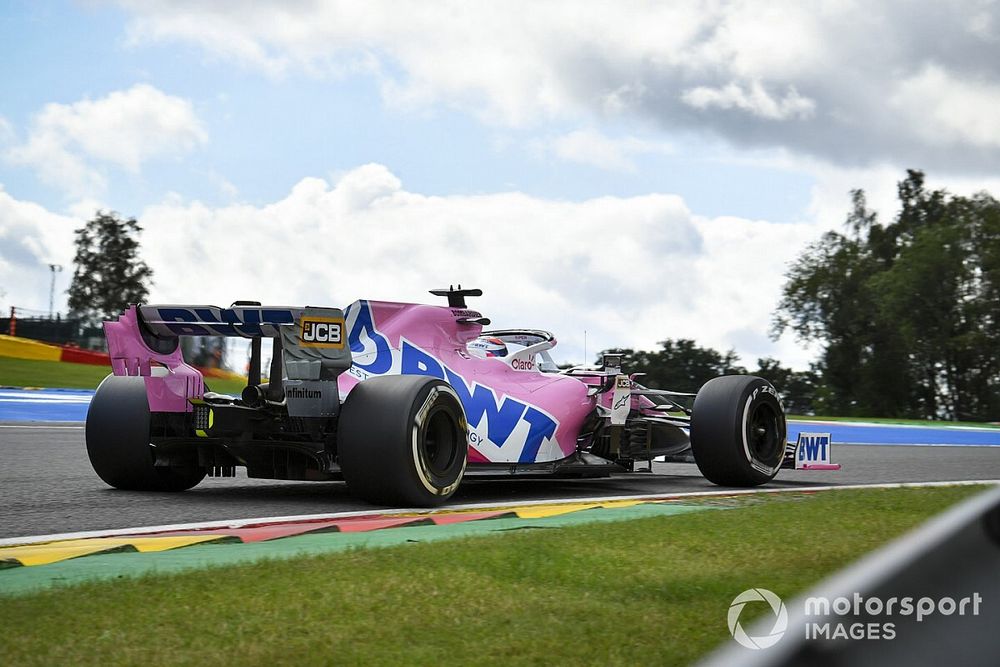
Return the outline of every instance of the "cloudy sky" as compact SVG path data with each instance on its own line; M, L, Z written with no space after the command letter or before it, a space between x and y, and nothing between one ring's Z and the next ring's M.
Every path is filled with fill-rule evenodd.
M734 348L750 366L767 354L802 369L815 354L790 336L774 342L766 335L787 264L811 241L844 221L850 188L864 188L885 219L893 215L895 184L909 167L926 171L931 185L964 194L984 189L1000 196L1000 5L990 0L929 3L837 1L767 2L427 2L217 1L4 2L0 27L0 306L48 310L49 263L68 267L58 278L56 308L65 308L74 231L100 207L140 218L144 257L156 272L151 301L228 304L238 298L285 304L345 305L357 298L424 301L426 289L460 282L486 291L476 305L500 327L550 328L561 341L557 360L584 361L584 330L589 353L610 346L653 348L659 339L687 337L719 349Z

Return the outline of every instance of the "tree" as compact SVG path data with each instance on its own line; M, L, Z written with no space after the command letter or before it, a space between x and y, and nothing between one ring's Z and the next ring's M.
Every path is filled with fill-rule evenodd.
M720 375L748 373L746 369L737 364L738 358L734 350L723 353L711 348L703 348L690 339L668 340L660 342L660 350L645 351L622 348L609 349L600 354L622 354L622 367L626 373L644 373L639 382L651 388L696 393L705 382ZM757 360L757 367L753 374L771 381L781 395L786 411L791 414L813 414L830 411L824 400L822 377L815 366L807 371L795 371L782 365L772 357Z
M75 266L68 301L71 316L78 317L90 326L96 326L100 321L117 317L128 304L143 302L147 296L153 271L140 259L138 235L142 231L135 218L123 219L118 213L98 211L95 217L75 232L76 253L73 261Z
M909 404L909 391L905 383L899 383L893 369L899 362L900 348L894 328L881 320L877 295L870 281L892 261L892 232L879 224L876 214L868 210L864 192L856 189L852 194L852 208L845 225L847 233L829 232L805 250L789 268L771 333L776 337L789 327L802 340L824 342L825 348L817 369L823 374L823 386L817 395L823 399L817 409L834 414L899 416L906 412Z
M735 351L731 350L723 354L713 349L700 347L693 340L687 339L669 340L660 341L660 350L647 352L628 349L612 349L604 352L623 354L623 367L628 372L638 372L647 374L639 382L651 388L688 392L696 392L706 382L716 376L737 373L744 373L745 369L737 365L738 358Z
M830 232L810 247L791 265L774 320L773 335L792 329L801 339L822 342L825 348L816 367L823 375L823 385L817 395L818 409L836 414L961 419L996 419L1000 405L1000 367L995 352L1000 344L1000 304L1000 202L983 193L967 198L952 195L943 190L927 191L923 173L911 169L898 185L900 209L892 223L883 226L867 208L862 190L852 192L853 206L844 233Z
M795 371L789 368L782 366L778 360L769 357L758 359L758 368L752 373L768 380L773 384L781 397L786 413L800 415L817 414L823 407L821 392L821 378L815 367L807 371Z
M1000 368L995 353L1000 340L996 326L996 285L984 268L991 265L990 255L996 255L998 239L989 229L1000 215L1000 203L984 194L971 198L947 196L943 191L927 192L920 187L922 181L910 190L911 200L904 209L911 208L916 221L907 232L908 238L891 267L872 282L882 295L880 306L884 316L895 323L907 351L910 375L916 381L915 410L922 416L962 419L988 419L996 416L999 401Z

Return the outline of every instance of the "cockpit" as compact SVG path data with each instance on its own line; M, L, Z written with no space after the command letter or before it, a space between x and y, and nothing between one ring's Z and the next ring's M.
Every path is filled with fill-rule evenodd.
M468 343L467 348L470 355L480 358L499 358L516 370L536 370L542 372L556 373L560 370L548 351L556 346L556 339L550 332L539 330L508 330L483 331L480 337Z

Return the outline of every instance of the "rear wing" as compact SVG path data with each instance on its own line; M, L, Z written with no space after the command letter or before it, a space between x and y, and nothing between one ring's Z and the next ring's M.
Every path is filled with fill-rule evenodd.
M238 302L229 308L206 305L146 305L138 306L139 321L151 335L161 338L175 338L179 336L218 336L255 338L280 336L278 326L295 323L305 308L300 307L270 306Z
M283 402L286 396L285 385L320 384L324 397L322 413L329 414L331 410L329 394L336 393L336 377L352 364L343 312L336 308L266 306L237 301L230 309L207 305L132 305L115 321L106 321L104 327L114 375L145 377L150 410L156 412L190 412L192 401L204 397L204 382L200 371L184 362L178 339L183 336L224 336L251 338L251 355L244 400L249 403L266 401ZM272 337L273 351L269 383L261 384L261 340Z

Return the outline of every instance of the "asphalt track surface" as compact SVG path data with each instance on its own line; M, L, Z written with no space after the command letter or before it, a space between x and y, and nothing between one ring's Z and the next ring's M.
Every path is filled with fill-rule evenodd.
M111 490L93 472L86 454L83 425L76 423L0 422L0 538L216 520L316 514L356 510L381 509L353 499L342 482L295 482L247 479L241 469L236 478L207 478L197 488L181 493L151 493ZM1000 479L1000 446L912 446L895 444L887 446L834 445L833 460L842 464L842 471L781 471L771 487L793 488L829 484L840 485L909 482ZM514 503L534 500L658 494L721 490L701 477L694 465L656 463L653 474L637 473L596 480L508 479L499 481L469 480L458 491L452 503Z

